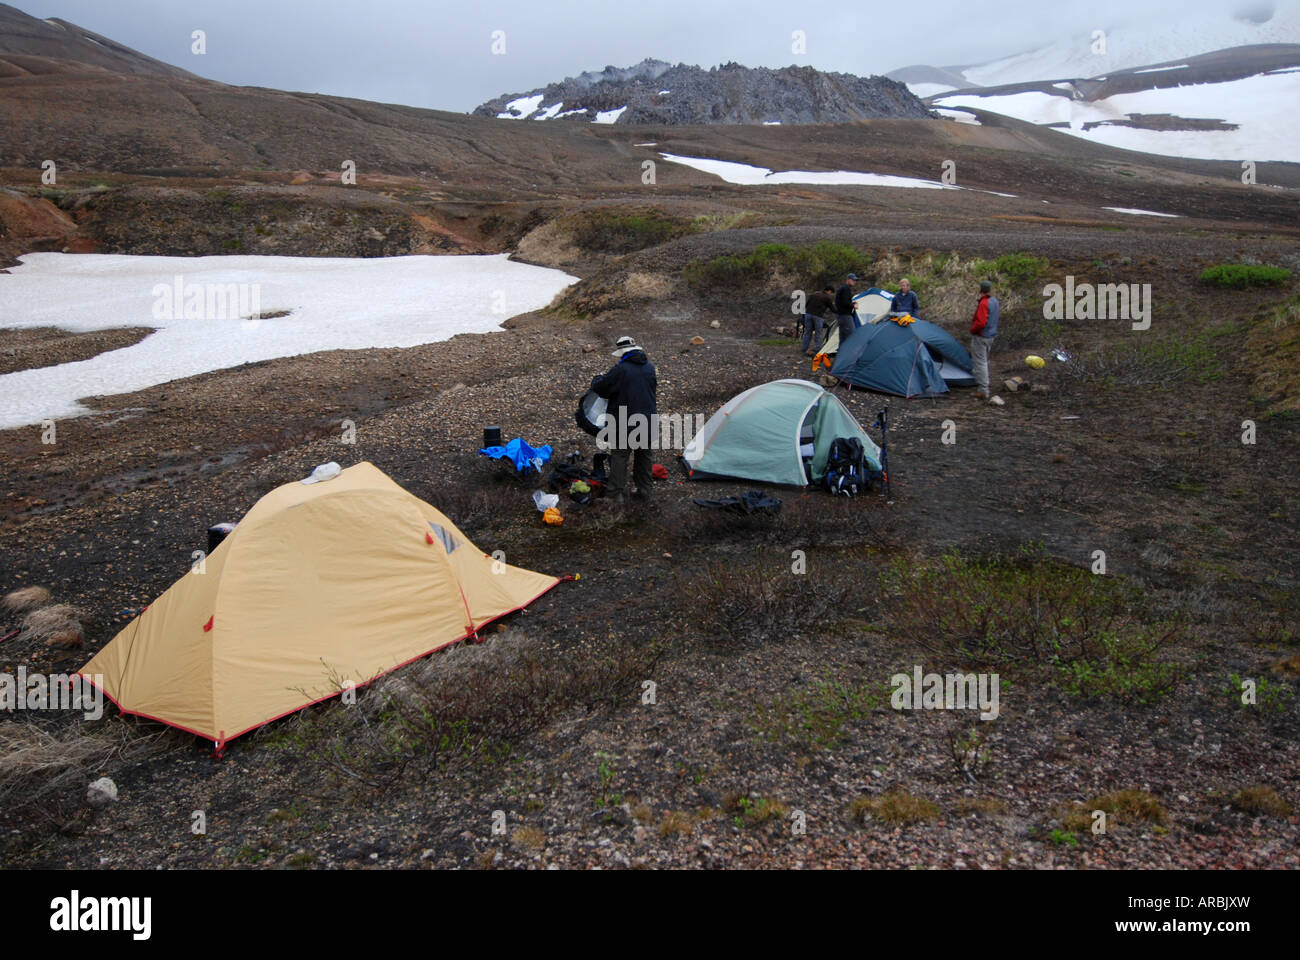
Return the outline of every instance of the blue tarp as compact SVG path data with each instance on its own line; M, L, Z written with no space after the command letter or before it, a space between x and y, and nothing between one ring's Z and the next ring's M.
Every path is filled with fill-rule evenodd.
M549 461L553 453L551 445L534 448L521 438L515 438L503 446L486 447L479 450L480 454L497 459L508 459L513 463L517 472L525 473L535 470L540 472L543 465Z

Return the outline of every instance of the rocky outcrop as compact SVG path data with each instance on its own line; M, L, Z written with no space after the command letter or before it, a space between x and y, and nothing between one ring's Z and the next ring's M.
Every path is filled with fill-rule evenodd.
M850 122L871 117L929 117L927 109L903 84L886 78L823 72L811 67L751 68L732 63L706 70L696 66L645 60L630 68L607 67L601 72L588 72L528 93L506 94L477 107L475 115L503 118L632 124L799 124Z

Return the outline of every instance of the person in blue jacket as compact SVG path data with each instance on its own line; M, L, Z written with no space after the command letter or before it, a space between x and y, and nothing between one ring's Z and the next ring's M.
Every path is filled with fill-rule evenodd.
M900 280L898 292L894 295L890 312L890 316L898 316L906 314L919 318L919 303L916 293L911 290L909 279L905 277Z

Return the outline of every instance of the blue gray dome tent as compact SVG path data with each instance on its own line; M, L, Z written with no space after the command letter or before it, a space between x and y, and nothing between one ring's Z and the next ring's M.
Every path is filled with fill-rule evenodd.
M953 337L937 325L923 320L908 318L908 322L900 323L894 318L860 327L839 350L831 374L846 384L904 397L934 397L948 392L949 386L973 386L972 363L968 351Z
M831 443L837 438L857 438L861 443L870 469L881 470L880 449L839 399L816 383L797 379L784 379L763 384L740 393L724 404L694 437L682 455L692 479L729 478L802 486L824 480Z

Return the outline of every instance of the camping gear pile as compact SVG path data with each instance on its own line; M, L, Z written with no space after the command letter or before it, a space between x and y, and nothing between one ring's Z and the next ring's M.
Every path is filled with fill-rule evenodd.
M556 494L567 493L571 501L580 506L589 506L596 498L605 496L605 489L608 482L607 467L609 460L609 454L601 452L594 455L592 468L586 468L577 462L581 455L577 450L570 454L565 463L556 465L547 480L547 487Z
M208 557L202 574L187 572L112 639L80 672L125 712L157 720L214 741L219 750L230 740L274 720L369 681L440 648L475 636L486 624L526 606L560 582L558 578L514 567L481 552L442 512L408 492L371 464L363 462L314 484L286 483L262 497Z

